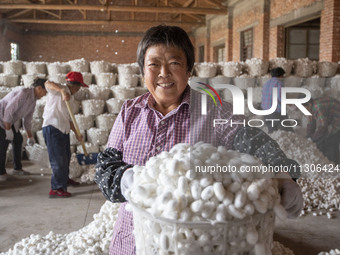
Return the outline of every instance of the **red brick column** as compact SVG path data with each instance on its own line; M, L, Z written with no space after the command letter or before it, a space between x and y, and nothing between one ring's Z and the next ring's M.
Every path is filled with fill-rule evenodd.
M340 0L324 0L324 8L321 14L320 37L320 46L319 61L329 61L336 62L340 61Z

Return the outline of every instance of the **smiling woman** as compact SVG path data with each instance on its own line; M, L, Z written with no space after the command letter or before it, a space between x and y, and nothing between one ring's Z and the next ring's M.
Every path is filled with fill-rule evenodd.
M155 109L165 115L179 105L181 101L181 96L187 86L190 73L187 69L187 63L184 52L180 49L176 47L168 47L164 45L156 45L150 47L147 51L145 56L144 77L145 82L148 89L155 99L155 103L154 105Z
M205 142L210 143L216 146L221 145L227 149L232 149L234 144L238 145L245 144L250 146L233 148L243 150L247 153L262 153L264 162L278 162L284 164L286 158L279 148L260 130L241 128L240 124L232 127L225 125L214 130L213 131L208 118L195 109L201 105L199 99L201 94L190 89L188 82L194 62L194 48L187 34L182 28L174 26L158 26L148 29L138 46L137 58L140 69L149 92L133 99L125 101L111 131L105 151L98 155L95 180L105 197L112 202L121 204L110 247L110 254L125 255L135 254L135 239L133 233L134 228L132 212L125 210L126 202L125 190L134 185L134 165L144 166L151 157L170 151L176 144L183 143L188 144L204 140L200 138L206 138ZM286 200L288 204L297 205L288 212L293 218L298 212L302 205L298 185L289 178L284 180L283 189L288 188L291 192ZM232 115L231 105L223 103L220 107L210 107L207 116L214 118L223 118L230 119ZM269 153L263 149L271 147L275 153ZM252 137L257 137L260 142L252 141ZM242 121L242 117L236 116L237 120ZM206 131L205 126L210 126Z

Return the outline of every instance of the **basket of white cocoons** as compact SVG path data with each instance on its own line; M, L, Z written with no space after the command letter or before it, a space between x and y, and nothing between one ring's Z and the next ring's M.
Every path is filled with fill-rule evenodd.
M256 173L244 170L256 166L260 166L261 161L250 155L226 149L222 146L216 147L199 141L196 145L180 144L175 145L169 152L163 152L156 156L149 159L144 166L134 166L134 183L125 194L129 202L127 209L133 211L134 221L134 232L136 243L136 251L137 255L164 254L186 255L190 254L233 255L266 255L271 254L273 238L275 215L285 219L286 213L281 205L276 181L270 173ZM216 167L220 166L219 172Z

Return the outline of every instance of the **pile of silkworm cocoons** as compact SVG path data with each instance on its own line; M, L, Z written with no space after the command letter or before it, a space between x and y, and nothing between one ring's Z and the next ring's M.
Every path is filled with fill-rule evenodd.
M34 254L35 255L82 255L86 254L91 255L95 255L108 254L109 247L113 232L113 228L118 214L119 204L114 204L107 201L101 208L99 213L93 216L94 220L86 226L77 231L66 234L56 234L51 230L47 235L43 236L38 234L32 234L28 237L15 244L13 248L9 249L6 253L0 253L2 255Z
M22 254L47 255L68 255L72 254L77 255L89 254L98 255L108 254L114 226L117 216L120 204L108 202L107 200L102 206L99 212L93 216L94 220L84 227L76 231L66 234L57 234L51 231L46 235L32 234L18 242L10 249L6 252L0 252L0 255L18 255ZM276 241L273 241L272 255L294 255L294 253L288 248ZM332 250L327 253L321 253L318 255L329 255L340 254L338 250Z
M321 252L317 255L340 255L340 249L333 249L328 252Z
M329 219L333 219L333 211L340 210L340 191L339 193L340 184L339 180L340 174L335 172L331 173L324 172L318 173L307 172L307 168L302 168L302 176L297 181L301 188L304 199L304 207L300 214L302 215L311 214L315 216L325 216ZM304 137L293 132L281 131L282 130L273 132L270 136L277 141L280 147L284 152L288 158L296 160L300 165L310 167L310 166L319 164L325 166L332 164L317 148L315 143ZM295 147L291 147L293 143Z
M202 254L206 252L232 254L231 252L241 252L254 251L255 255L271 254L270 249L274 225L274 212L281 218L286 218L286 213L280 202L276 181L271 173L264 173L242 172L241 167L260 165L260 161L251 155L225 149L223 146L215 147L206 143L200 142L191 146L187 144L177 144L168 152L163 152L156 156L149 159L144 166L134 166L134 184L125 194L131 202L135 220L137 250L143 254L143 245L158 243L158 254L167 254L178 249L178 254ZM152 217L158 217L185 223L190 222L194 224L190 227L177 224L176 232L173 225L165 226L151 221ZM215 165L230 167L235 167L236 171L228 173L219 171L211 172L205 170ZM149 218L141 216L139 220L133 208L141 209L153 216ZM228 222L236 222L230 226L225 230ZM204 229L198 224L206 223ZM222 226L213 224L226 223ZM226 239L222 236L227 232ZM173 245L170 240L178 244ZM152 240L147 240L149 235ZM139 231L139 227L144 230Z

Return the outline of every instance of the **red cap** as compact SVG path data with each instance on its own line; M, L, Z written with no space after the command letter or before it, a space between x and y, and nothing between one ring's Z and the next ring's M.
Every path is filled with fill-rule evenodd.
M80 83L82 87L90 87L83 82L83 77L81 73L79 72L69 72L66 76L66 81L74 82L78 82Z

